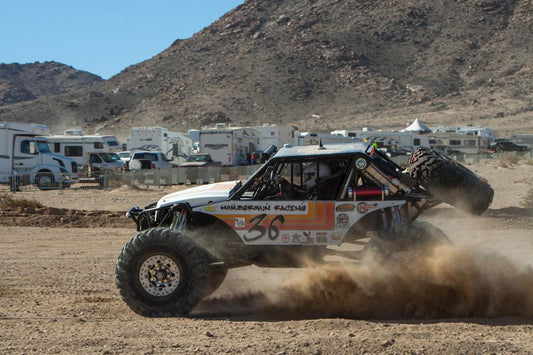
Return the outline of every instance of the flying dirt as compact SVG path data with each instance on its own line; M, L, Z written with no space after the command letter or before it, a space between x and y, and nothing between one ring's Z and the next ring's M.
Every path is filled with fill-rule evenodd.
M205 300L197 309L196 313L214 315L249 315L287 319L303 319L333 317L361 319L426 319L468 317L533 316L533 271L530 267L518 265L501 255L481 251L468 247L439 246L430 253L406 262L386 262L370 256L360 263L349 263L311 267L297 273L281 288L265 286L263 290L254 293L232 294Z

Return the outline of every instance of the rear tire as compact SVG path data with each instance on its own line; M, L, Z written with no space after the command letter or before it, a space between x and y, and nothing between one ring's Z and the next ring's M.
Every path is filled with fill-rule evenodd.
M123 300L128 304L133 311L144 316L152 317L186 315L203 299L208 281L208 262L205 251L191 239L173 230L164 228L154 228L139 232L125 245L117 260L115 275L115 281Z
M420 148L409 158L409 172L412 177L438 199L474 215L478 215L484 212L490 205L493 198L494 192L488 183L484 181L467 168L446 156L431 149L425 148Z

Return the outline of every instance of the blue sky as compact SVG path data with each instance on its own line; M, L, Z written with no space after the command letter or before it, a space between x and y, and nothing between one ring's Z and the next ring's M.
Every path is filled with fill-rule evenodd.
M244 0L91 0L0 0L0 63L26 63L54 61L69 65L79 70L87 71L107 79L129 66L151 58L170 46L174 40L187 38L214 22L224 14L244 2Z

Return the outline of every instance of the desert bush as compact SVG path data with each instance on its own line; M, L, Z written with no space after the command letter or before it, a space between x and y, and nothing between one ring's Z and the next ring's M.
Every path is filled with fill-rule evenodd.
M521 202L521 205L526 208L533 208L533 189L529 189L528 193L526 195Z
M40 208L44 206L40 202L33 200L22 198L14 198L13 196L3 193L5 194L0 194L0 208L25 208L29 207L34 208Z
M498 155L498 164L496 164L500 167L508 168L517 165L520 160L520 156L519 155L512 152L504 152Z

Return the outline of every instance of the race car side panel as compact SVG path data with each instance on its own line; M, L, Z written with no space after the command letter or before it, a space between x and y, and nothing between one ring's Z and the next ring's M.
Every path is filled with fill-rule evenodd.
M360 219L368 213L392 207L397 219L405 220L404 214L406 210L404 200L383 201L245 201L234 201L221 202L205 206L194 208L195 211L209 214L224 222L238 234L245 245L337 245L341 244L348 230Z

